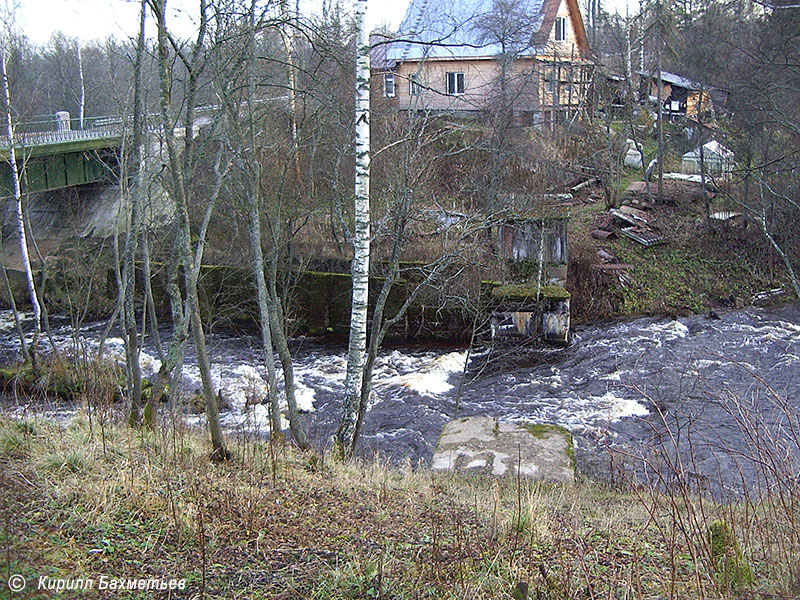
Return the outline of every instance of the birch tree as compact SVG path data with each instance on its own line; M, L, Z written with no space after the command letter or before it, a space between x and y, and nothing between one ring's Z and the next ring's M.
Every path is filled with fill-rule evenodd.
M429 260L403 266L400 260L421 225L430 226L431 205L436 203L435 193L438 164L458 155L474 150L476 146L458 139L460 131L436 119L419 118L400 122L397 128L391 127L386 145L374 144L379 149L371 154L382 186L380 194L373 194L372 223L375 237L391 240L387 255L381 255L377 273L383 280L374 302L356 424L352 445L354 450L359 441L372 391L372 376L381 345L391 329L402 323L412 305L425 298L424 304L436 306L436 302L452 301L457 294L458 280L475 261L483 248L493 215L469 217L456 223L437 226L439 244ZM390 294L403 281L403 301L396 308L389 303ZM377 118L373 111L373 128Z
M0 50L0 76L2 80L5 115L5 129L8 154L8 163L10 167L13 192L15 204L15 221L22 262L25 273L29 297L33 313L33 330L30 344L26 346L23 338L22 347L31 363L34 374L38 372L37 352L42 329L42 312L28 248L23 200L23 195L21 187L21 174L17 160L10 88L7 70L7 37L2 43Z
M365 22L368 0L355 0L356 79L355 144L354 227L352 237L353 253L351 269L352 281L351 313L345 386L341 417L335 440L335 454L341 458L348 458L352 456L359 412L361 411L361 393L364 373L367 330L370 254L370 95L369 81L370 75L369 54L370 50Z
M83 65L83 53L81 47L76 42L75 49L77 56L79 80L80 85L79 102L79 127L82 131L85 127L85 104L86 98L85 81ZM144 10L144 1L142 4Z

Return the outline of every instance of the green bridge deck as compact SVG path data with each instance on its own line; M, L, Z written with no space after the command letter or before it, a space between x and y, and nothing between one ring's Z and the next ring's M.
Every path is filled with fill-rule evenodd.
M74 186L102 182L111 182L118 162L116 149L121 146L121 133L111 130L70 130L58 132L44 132L26 135L17 139L14 146L18 167L23 177L22 190L28 193L44 192ZM0 197L13 196L13 185L7 137L1 143L0 153Z

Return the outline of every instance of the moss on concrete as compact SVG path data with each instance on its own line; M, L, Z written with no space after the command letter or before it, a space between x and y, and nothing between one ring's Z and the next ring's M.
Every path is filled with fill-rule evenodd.
M566 453L570 460L573 471L576 467L576 461L573 436L570 431L560 425L544 423L546 424L526 424L521 426L538 439L546 439L554 435L559 435L564 438L566 445Z
M511 284L494 287L491 292L492 296L499 299L524 301L529 300L536 299L537 295L541 298L561 300L565 300L570 298L570 293L564 288L560 286L538 286L532 283L525 283L523 284Z

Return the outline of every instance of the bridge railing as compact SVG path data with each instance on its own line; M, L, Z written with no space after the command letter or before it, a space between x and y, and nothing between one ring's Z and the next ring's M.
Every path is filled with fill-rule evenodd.
M81 119L71 118L68 112L62 111L51 115L34 116L23 121L19 121L14 124L14 147L25 147L74 141L103 139L121 136L125 131L131 129L133 120L132 116L110 116L92 117ZM195 125L200 125L221 109L218 105L196 107ZM158 115L150 114L146 118L148 124L146 129L151 132L160 130ZM8 137L0 131L0 144L4 147L8 146Z
M123 117L96 117L84 119L82 125L80 119L61 118L50 116L46 116L18 122L14 124L14 146L21 147L85 140L101 139L120 136L124 126ZM3 134L0 138L4 146L8 146L8 136Z

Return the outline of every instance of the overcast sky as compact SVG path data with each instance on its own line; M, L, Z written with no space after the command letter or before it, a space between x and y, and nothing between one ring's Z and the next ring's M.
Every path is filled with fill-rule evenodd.
M47 42L53 32L60 30L70 37L76 37L82 40L105 39L110 35L123 38L134 36L137 28L139 0L9 0L17 3L16 26L28 36L33 43L41 45ZM368 14L368 24L371 29L384 24L391 29L397 28L408 5L408 0L370 0ZM193 30L192 24L197 0L168 0L168 20L180 35L190 36ZM301 10L308 14L318 12L322 0L301 0ZM624 11L625 0L604 0L603 5L609 9L615 6Z
M131 37L135 35L138 22L139 0L17 0L16 27L26 34L33 43L41 45L47 42L53 32L60 30L70 37L76 37L83 40L104 39L110 35L117 37ZM399 26L409 0L374 0L369 3L368 25L372 28L385 24L393 28ZM196 0L169 0L167 6L171 9L167 19L181 33L191 34L194 9L197 5ZM319 11L321 0L301 0L301 11L311 14Z

